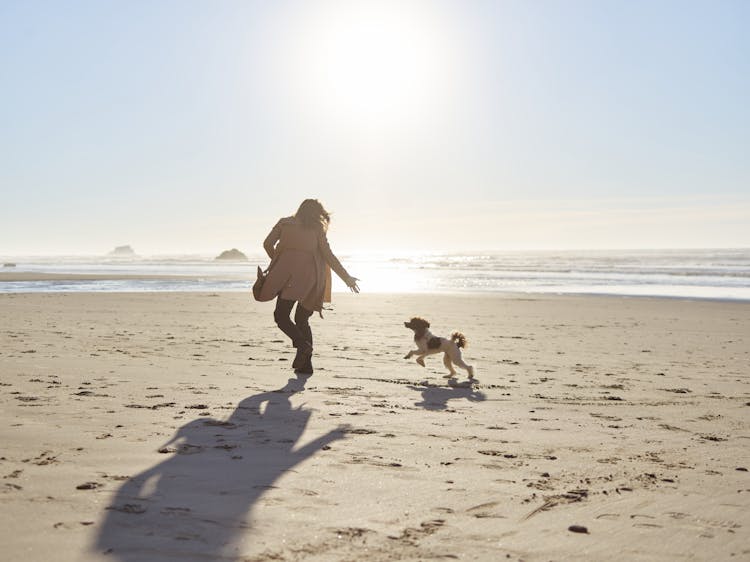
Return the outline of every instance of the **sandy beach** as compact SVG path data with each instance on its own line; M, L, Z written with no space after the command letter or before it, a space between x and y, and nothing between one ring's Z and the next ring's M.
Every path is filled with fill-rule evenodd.
M334 309L313 320L316 372L311 378L296 377L291 370L292 350L272 322L272 305L253 302L247 293L92 294L0 294L1 502L3 561L406 560L737 560L750 558L750 303L644 298L480 295L334 295ZM437 335L463 330L470 342L463 356L476 367L478 383L468 387L464 377L449 385L439 356L428 357L426 369L402 358L413 344L403 322L415 314L429 318Z

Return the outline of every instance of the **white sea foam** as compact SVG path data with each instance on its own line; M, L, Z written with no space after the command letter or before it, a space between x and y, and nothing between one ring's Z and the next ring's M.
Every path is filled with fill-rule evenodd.
M361 279L360 286L364 292L466 292L574 293L733 299L750 300L750 249L721 249L717 250L668 250L521 252L408 255L341 255L342 260L351 273ZM110 279L7 282L0 283L0 292L135 291L247 291L254 276L255 266L267 264L267 257L255 255L247 263L219 262L208 256L153 256L130 258L72 256L58 257L0 257L0 261L17 264L3 271L106 275ZM155 277L144 279L116 279L122 275ZM346 290L343 284L335 279L334 290Z

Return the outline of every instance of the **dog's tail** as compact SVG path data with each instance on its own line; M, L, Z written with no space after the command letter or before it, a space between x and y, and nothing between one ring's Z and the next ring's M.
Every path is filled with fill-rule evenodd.
M456 343L457 347L462 348L467 348L468 342L465 336L460 332L452 332L451 340Z

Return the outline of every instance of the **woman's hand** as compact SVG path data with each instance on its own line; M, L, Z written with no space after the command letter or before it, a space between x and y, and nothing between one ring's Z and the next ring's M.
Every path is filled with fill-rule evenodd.
M357 293L359 293L360 290L358 286L357 281L360 279L350 276L349 275L346 281L346 284L352 292Z

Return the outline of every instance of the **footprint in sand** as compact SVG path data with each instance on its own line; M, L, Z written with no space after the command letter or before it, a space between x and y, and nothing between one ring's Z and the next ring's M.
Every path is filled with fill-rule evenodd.
M466 510L467 513L477 518L505 518L506 516L499 514L495 508L504 503L499 501L493 501L474 506Z
M81 490L93 490L101 487L103 485L97 482L90 481L78 485L77 484L76 489Z

